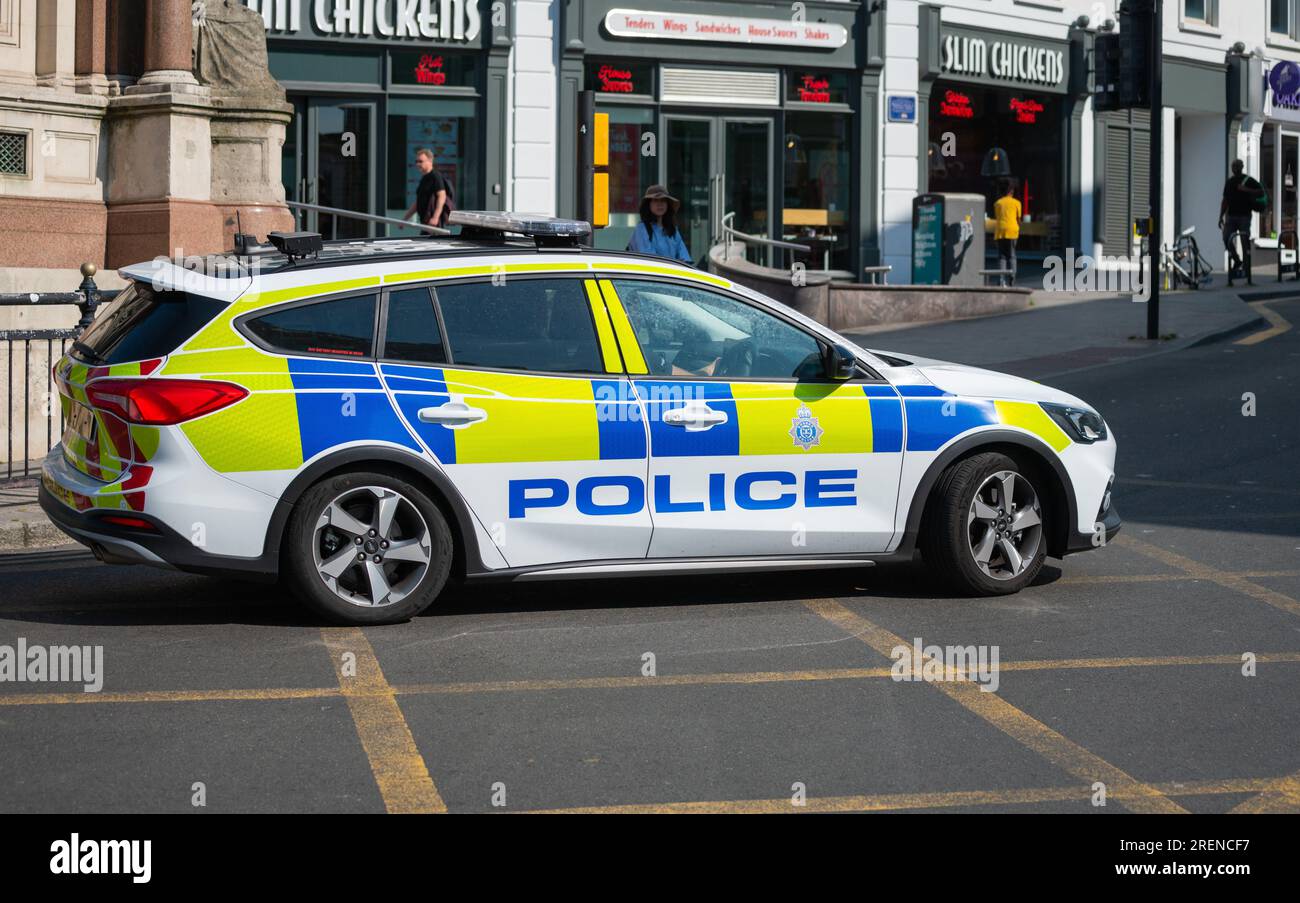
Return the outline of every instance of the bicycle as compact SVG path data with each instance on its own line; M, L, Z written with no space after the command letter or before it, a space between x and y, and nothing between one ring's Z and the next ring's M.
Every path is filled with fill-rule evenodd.
M1162 266L1166 275L1166 288L1176 288L1181 284L1196 291L1210 283L1214 270L1200 251L1194 235L1197 227L1191 226L1182 231L1172 245L1165 245L1162 249ZM1168 284L1171 279L1174 285Z

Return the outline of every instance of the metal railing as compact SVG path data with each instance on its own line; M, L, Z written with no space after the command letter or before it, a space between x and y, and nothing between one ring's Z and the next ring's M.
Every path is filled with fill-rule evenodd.
M749 247L756 247L774 250L784 250L811 253L812 248L806 245L772 239L743 232L734 228L735 211L724 214L719 222L727 258L730 258L733 241L741 243Z
M63 425L62 409L53 380L52 368L66 351L69 344L92 322L98 305L116 296L117 291L101 292L92 280L97 268L86 263L80 268L84 279L76 291L63 293L0 293L0 309L60 306L76 306L81 316L74 326L62 328L0 329L0 340L5 350L5 413L6 455L0 475L0 484L33 476L41 459L62 435Z

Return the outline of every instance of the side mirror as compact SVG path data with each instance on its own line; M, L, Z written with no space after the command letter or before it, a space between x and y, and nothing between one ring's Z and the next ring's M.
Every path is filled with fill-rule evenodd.
M857 365L856 356L847 348L841 345L829 345L825 354L825 370L827 378L837 381L843 381L853 378L857 371Z

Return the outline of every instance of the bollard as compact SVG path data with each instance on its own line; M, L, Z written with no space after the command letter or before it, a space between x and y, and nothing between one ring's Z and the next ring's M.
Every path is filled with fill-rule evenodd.
M85 262L80 267L83 278L78 290L84 299L77 305L82 315L76 326L78 333L83 332L92 323L99 301L98 290L93 278L97 271L97 267L93 263Z

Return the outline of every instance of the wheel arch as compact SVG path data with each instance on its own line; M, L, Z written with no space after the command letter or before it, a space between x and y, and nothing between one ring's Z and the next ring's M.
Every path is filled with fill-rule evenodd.
M1054 516L1050 517L1047 538L1049 555L1059 558L1066 554L1069 540L1077 523L1077 502L1072 481L1065 467L1052 449L1034 436L1016 431L1001 429L981 431L962 438L946 448L929 466L914 490L902 540L898 552L905 555L911 555L925 525L924 521L933 489L943 472L957 462L977 454L992 452L1008 455L1048 495L1047 501Z
M410 481L424 490L441 511L454 535L452 574L457 577L483 570L473 515L445 473L415 455L387 447L356 446L331 453L315 461L296 475L282 494L274 509L265 540L264 557L279 563L283 551L281 547L291 513L300 498L311 486L337 473L361 470L372 470Z

